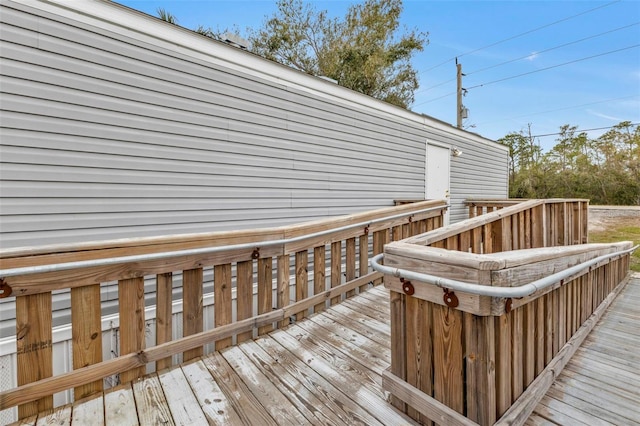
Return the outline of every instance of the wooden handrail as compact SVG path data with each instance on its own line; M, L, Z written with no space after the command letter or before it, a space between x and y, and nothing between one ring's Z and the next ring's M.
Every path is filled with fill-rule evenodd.
M312 311L317 312L376 283L381 282L381 274L368 272L367 258L369 253L381 253L385 243L441 227L447 204L442 201L427 201L296 225L267 229L117 240L102 242L0 250L0 269L7 269L101 259L126 258L120 261L71 269L4 277L3 284L16 295L18 387L0 393L0 410L19 404L19 418L52 408L52 394L74 387L76 400L102 390L102 378L119 373L120 381L130 381L143 374L146 363L157 362L156 368L170 367L172 355L183 354L184 361L202 354L204 345L214 343L217 350L230 345L234 337L240 341L288 324L291 316L301 318ZM73 340L73 371L52 378L53 356L51 330L51 291L71 290L71 309ZM102 361L100 285L111 281L118 281L121 355L113 360ZM155 277L157 300L156 345L145 349L145 277L149 286L149 277ZM172 336L171 328L173 280L176 272L182 275L183 305L183 336ZM203 268L213 268L214 315L215 329L203 330ZM145 256L126 261L131 256L182 251L219 246L215 253L176 254L166 258L145 260ZM236 296L236 317L232 316L232 287ZM331 273L325 271L327 255L330 262ZM295 287L295 298L290 299L290 287ZM312 279L307 278L310 265L313 269ZM246 244L240 249L233 249L236 244ZM308 262L313 251L313 265ZM253 300L257 289L257 306ZM296 272L291 274L292 263Z
M473 201L472 207L490 207L493 211L474 211L468 220L386 245L384 254L385 286L391 290L391 313L392 361L387 382L394 405L414 418L426 421L429 415L448 416L461 424L465 419L451 415L443 406L481 425L492 425L505 414L501 424L521 424L525 417L508 408L524 394L520 407L530 408L541 387L524 392L535 383L548 383L556 372L548 369L563 366L578 340L586 334L584 324L590 325L594 322L592 314L601 315L605 305L624 282L629 266L630 241L611 244L587 244L588 201L554 199L550 200L501 201ZM541 285L531 285L526 289L529 296L512 299L492 296L517 293L513 291L481 291L471 294L468 283L494 287L518 287L537 280ZM450 284L450 289L419 282L421 277L442 287ZM411 402L420 402L420 407L411 407ZM560 279L554 273L565 272ZM438 422L440 417L429 419Z

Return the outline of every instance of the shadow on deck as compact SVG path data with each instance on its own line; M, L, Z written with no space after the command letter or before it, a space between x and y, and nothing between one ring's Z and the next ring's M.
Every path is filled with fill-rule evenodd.
M397 425L415 423L386 402L381 385L381 372L390 365L389 295L387 290L379 286L309 318L260 338L203 357L197 360L156 373L107 391L102 396L57 408L53 413L24 419L21 424L63 424L86 425L109 424L118 425L181 424L186 425L221 424L229 425L244 424L267 425L337 424Z

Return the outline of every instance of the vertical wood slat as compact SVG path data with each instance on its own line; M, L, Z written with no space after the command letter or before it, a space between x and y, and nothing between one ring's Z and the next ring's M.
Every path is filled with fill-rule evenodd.
M253 317L253 260L237 261L236 308L236 316L238 321ZM237 335L237 343L252 339L253 335L253 331L248 331Z
M531 219L531 247L533 248L546 247L545 238L545 205L540 205L532 208Z
M511 405L512 401L512 395L511 372L512 365L511 349L511 340L512 336L511 327L511 313L495 317L496 349L496 394L497 416L502 416Z
M547 338L545 325L547 320L547 316L545 312L546 301L546 297L540 297L536 299L535 320L536 325L535 336L535 345L536 349L535 360L535 376L537 377L543 370L546 365L545 355Z
M257 291L258 295L257 309L259 314L270 312L273 308L273 260L270 256L266 258L260 258L258 261L258 287ZM269 332L273 329L272 325L259 326L258 335L262 335Z
M524 364L524 336L523 332L524 314L524 307L520 307L511 312L511 340L511 372L512 402L516 400L523 392L523 369L526 368Z
M345 264L346 272L346 282L350 282L356 278L356 241L355 237L346 240L346 266ZM351 297L355 295L355 289L346 293L346 297Z
M144 277L119 280L118 284L119 306L119 315L120 325L119 329L120 341L120 355L138 352L145 348L145 329L144 306ZM126 383L131 381L144 375L146 368L142 366L120 373L120 379L121 383Z
M384 245L386 241L386 236L382 234L387 231L375 231L373 234L373 255L376 255L382 253L384 249ZM373 282L374 286L378 285L382 283L382 279L378 279Z
M214 265L214 326L217 327L232 323L232 287L231 264ZM226 337L215 342L215 350L220 350L232 345L232 337Z
M300 301L306 299L308 296L308 252L307 249L296 252L295 257L295 279L296 301ZM306 311L301 311L296 314L296 320L301 320L306 317Z
M52 308L51 291L37 294L16 297L16 327L17 361L17 386L34 382L52 376L53 372L52 355ZM47 396L29 403L18 405L18 417L21 419L38 413L53 408L53 396Z
M536 376L535 370L536 368L536 357L537 353L536 338L536 313L537 301L534 301L527 304L523 307L524 311L523 336L523 340L524 344L523 349L523 384L526 389L529 386Z
M102 361L102 338L101 315L100 284L87 286L71 288L71 306L73 370L94 364ZM80 400L103 390L103 379L74 388L74 400Z
M203 331L203 268L195 268L183 271L183 336L189 336ZM187 361L198 357L203 354L203 347L197 347L183 353L183 361ZM215 301L215 312L218 312L218 298L216 294Z
M314 291L316 295L326 290L326 249L324 245L314 248ZM314 312L317 313L323 311L326 307L326 302L317 303L314 307Z
M173 273L165 273L156 275L156 344L160 344L168 342L172 340L172 297L173 277ZM156 361L156 372L172 366L172 358L168 357Z
M364 234L359 237L358 247L359 251L359 276L365 276L368 272L368 264L369 242L369 234ZM365 291L369 285L366 284L359 287L359 292Z
M290 302L290 294L289 290L290 278L289 272L290 258L288 254L277 256L277 281L278 285L277 290L277 307L282 308L288 306ZM287 317L280 322L279 326L282 327L289 325L290 321Z
M406 370L406 356L405 311L405 301L406 295L394 291L390 291L390 329L392 341L391 342L391 363L390 370L394 375L403 380L407 379ZM391 402L396 408L403 412L406 412L406 405L402 400L392 395Z
M431 303L427 301L409 296L405 296L406 314L405 318L406 324L406 372L407 382L424 393L431 396L433 395L432 358L432 347L431 324ZM414 408L408 407L408 412L409 416L415 419L420 419L424 425L432 425L431 421L422 415Z
M449 307L432 304L433 337L434 345L433 349L434 357L434 398L456 411L462 414L464 409L462 338L462 312Z
M496 361L495 350L496 346L495 335L495 322L493 317L485 317L464 313L465 352L466 366L466 393L467 417L482 426L495 424L496 418L496 378L495 369Z
M331 284L331 288L337 287L341 284L342 280L342 241L337 241L332 243L331 244L331 257L330 261L331 271L331 275L330 280ZM341 296L335 296L330 301L330 305L334 305L340 302Z

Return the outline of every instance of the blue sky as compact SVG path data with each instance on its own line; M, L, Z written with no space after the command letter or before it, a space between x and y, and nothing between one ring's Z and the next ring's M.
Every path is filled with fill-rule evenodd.
M469 109L469 118L463 123L467 129L495 140L510 132L525 129L530 122L533 135L556 133L561 125L570 124L582 129L609 127L625 119L640 124L640 1L449 1L405 0L401 20L403 25L429 33L429 45L414 57L413 64L420 71L420 84L412 110L429 115L452 124L456 122L456 71L454 57L458 57L464 71L463 86L469 89L462 103ZM165 8L178 18L179 25L193 29L200 24L214 28L236 27L244 34L247 27L258 28L275 10L275 0L228 1L216 0L116 0L122 4L153 15L158 7ZM318 9L327 10L331 16L343 16L349 5L356 1L313 1ZM545 151L554 145L556 136L544 136L539 139ZM589 131L590 136L595 137L607 130Z

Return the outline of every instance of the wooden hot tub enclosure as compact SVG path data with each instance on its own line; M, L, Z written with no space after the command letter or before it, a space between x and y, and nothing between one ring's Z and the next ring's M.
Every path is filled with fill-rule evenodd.
M401 272L385 275L384 283L391 291L392 367L383 375L383 387L390 392L395 406L423 424L522 424L571 356L617 292L628 271L629 253L619 253L631 247L631 242L611 244L587 244L587 200L532 200L521 202L469 202L472 219L387 245L384 251L384 266L482 286L515 288L596 258L601 260L566 277L525 297L494 297L465 293L446 288L446 282L436 285L403 277ZM612 257L602 255L618 253Z

